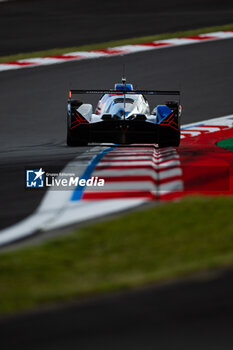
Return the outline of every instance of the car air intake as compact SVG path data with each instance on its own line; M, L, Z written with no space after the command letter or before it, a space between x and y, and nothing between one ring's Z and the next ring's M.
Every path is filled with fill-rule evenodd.
M147 119L145 115L143 114L136 114L132 116L132 120L137 121L145 121Z

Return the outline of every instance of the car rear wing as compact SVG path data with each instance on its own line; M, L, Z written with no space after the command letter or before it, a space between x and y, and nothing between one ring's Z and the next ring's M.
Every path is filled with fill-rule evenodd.
M147 95L154 96L152 95L161 96L179 96L178 100L179 106L180 104L180 95L181 95L180 91L176 90L129 90L125 91L112 89L108 89L80 90L73 90L73 89L69 91L69 100L71 103L72 95L83 95L83 94L87 95L94 94L100 94L105 95L103 94L121 95L125 97L127 95L134 94Z
M175 96L176 95L180 96L180 91L174 90L139 90L125 91L106 89L108 90L102 89L104 90L70 90L69 93L69 98L71 98L73 94L115 94L119 95L132 94L154 95L171 95Z

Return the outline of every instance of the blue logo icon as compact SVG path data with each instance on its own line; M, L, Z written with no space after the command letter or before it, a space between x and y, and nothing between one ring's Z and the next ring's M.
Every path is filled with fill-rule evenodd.
M36 188L43 187L44 185L44 172L41 167L39 170L27 170L26 173L26 187L31 188Z

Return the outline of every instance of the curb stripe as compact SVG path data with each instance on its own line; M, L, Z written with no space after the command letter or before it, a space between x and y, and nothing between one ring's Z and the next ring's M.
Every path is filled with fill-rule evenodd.
M97 58L114 56L146 51L150 50L167 48L176 46L193 44L206 42L210 41L226 39L233 38L233 31L223 31L192 36L162 40L131 45L127 45L116 47L97 50L83 51L74 52L68 53L61 55L56 55L47 57L43 57L24 59L12 62L0 63L0 72L9 70L25 68L29 68L36 67L44 65L49 65L74 61Z
M104 189L94 188L88 188L84 191L82 199L87 201L96 200L104 200L109 199L111 195L115 198L130 198L134 196L137 198L148 197L148 200L163 198L164 193L179 191L183 190L182 172L180 165L179 156L174 148L161 150L151 143L146 150L144 147L145 157L141 157L142 151L137 153L134 148L127 147L127 153L125 153L124 148L117 147L100 160L94 171L93 176L101 176L105 181L105 185ZM131 158L129 161L130 148L131 150ZM135 169L132 174L132 168Z
M103 151L94 157L85 170L80 179L80 180L83 179L88 180L91 176L91 175L94 170L96 166L99 162L105 155L107 153L114 149L114 147L111 147ZM78 185L72 195L71 200L72 201L76 201L81 199L83 194L84 189L85 191L85 186L82 186Z

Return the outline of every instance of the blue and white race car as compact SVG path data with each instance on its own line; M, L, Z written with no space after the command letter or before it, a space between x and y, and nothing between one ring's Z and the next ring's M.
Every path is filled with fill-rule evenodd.
M122 78L122 83L116 84L114 90L70 90L67 108L67 146L83 146L89 143L112 143L116 144L153 143L160 145L158 147L179 146L180 140L180 125L181 107L179 101L167 101L163 104L154 106L151 110L146 96L161 95L171 95L180 96L180 91L134 90L132 84L126 84L126 80ZM94 113L92 104L80 102L82 100L73 99L73 95L87 95L102 94Z

